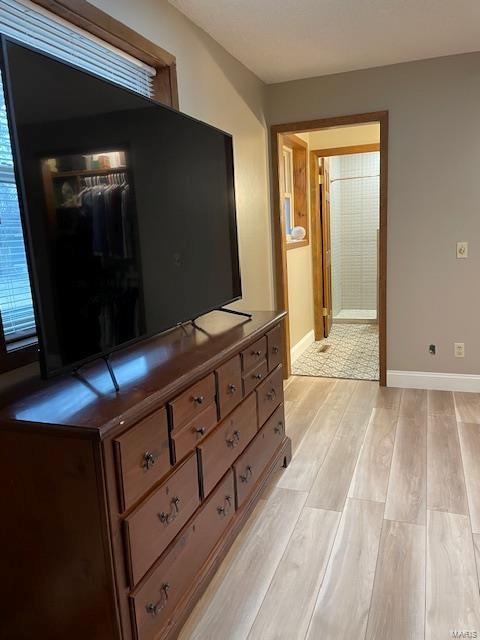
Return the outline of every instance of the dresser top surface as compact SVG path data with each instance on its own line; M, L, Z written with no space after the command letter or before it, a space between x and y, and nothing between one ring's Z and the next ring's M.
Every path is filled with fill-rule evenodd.
M212 312L198 319L195 327L189 324L112 354L110 360L120 386L120 392L116 394L104 362L97 361L83 368L78 376L67 375L48 381L38 380L27 385L15 401L3 407L0 413L0 427L14 424L39 429L44 425L66 428L75 428L86 433L94 432L103 437L121 425L131 424L181 391L192 382L206 374L227 358L276 325L284 316L285 312L269 311L256 311L251 319L219 312Z

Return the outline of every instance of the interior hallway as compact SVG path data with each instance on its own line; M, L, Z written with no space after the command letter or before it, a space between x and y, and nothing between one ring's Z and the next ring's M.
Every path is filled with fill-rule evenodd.
M269 639L302 640L384 639L399 640L452 638L452 631L480 631L480 601L477 568L480 554L480 394L379 388L374 382L291 377L285 389L287 433L292 439L294 457L288 469L280 471L261 499L184 628L180 639L215 640Z

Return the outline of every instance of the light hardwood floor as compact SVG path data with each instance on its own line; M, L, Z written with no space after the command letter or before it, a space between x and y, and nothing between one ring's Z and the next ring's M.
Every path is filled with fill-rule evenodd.
M441 640L456 637L480 637L480 593L479 588L480 550L480 394L455 393L414 390L383 389L371 382L299 377L290 378L285 387L286 425L295 450L290 466L275 476L183 629L179 639L218 640Z

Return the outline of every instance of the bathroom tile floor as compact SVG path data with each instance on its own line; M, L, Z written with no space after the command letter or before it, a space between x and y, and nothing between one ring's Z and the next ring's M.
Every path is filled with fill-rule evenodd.
M378 324L346 324L334 323L328 338L313 343L292 365L292 375L299 375L368 380L379 380L379 357Z

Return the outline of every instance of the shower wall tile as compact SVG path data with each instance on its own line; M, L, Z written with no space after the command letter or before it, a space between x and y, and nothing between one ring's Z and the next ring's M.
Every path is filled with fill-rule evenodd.
M331 178L332 277L334 316L341 309L376 309L377 303L377 232L379 221L379 152L332 157L330 162Z
M331 209L331 256L332 278L332 300L333 316L335 317L342 310L342 228L340 215L334 215ZM340 202L341 194L339 190L337 197L337 207L341 207Z

